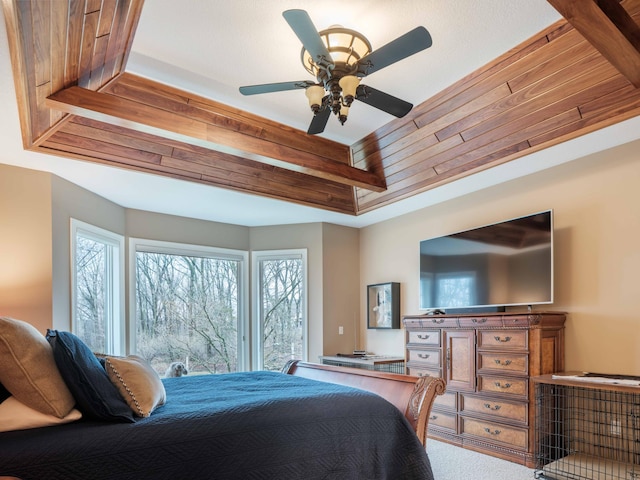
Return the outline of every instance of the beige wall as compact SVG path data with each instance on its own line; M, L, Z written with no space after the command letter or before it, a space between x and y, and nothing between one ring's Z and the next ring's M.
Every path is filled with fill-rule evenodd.
M160 214L132 209L126 209L126 232L128 237L201 245L240 250L248 250L250 238L249 233L250 229L247 227L187 218L177 216Z
M361 306L365 301L366 284L394 281L401 282L401 314L418 314L419 240L548 209L554 209L555 233L555 304L535 307L541 309L568 311L566 327L566 369L640 375L640 242L640 141L626 145L431 207L362 229L360 233ZM371 331L367 332L367 349L376 353L403 354L403 331ZM363 314L361 320L363 331L365 319Z
M323 224L323 260L322 264L323 278L323 352L327 355L334 355L338 353L351 353L356 347L356 343L363 339L357 331L357 322L360 315L359 298L359 230L351 228L329 224ZM338 333L341 326L343 333ZM317 359L310 357L312 361Z
M51 183L49 174L0 164L0 315L23 319L31 323L43 333L51 326L52 310L52 244Z

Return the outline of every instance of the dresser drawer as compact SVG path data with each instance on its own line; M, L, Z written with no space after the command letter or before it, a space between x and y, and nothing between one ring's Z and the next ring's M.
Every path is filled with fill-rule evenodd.
M478 333L478 348L481 349L519 350L528 350L528 335L526 330L480 330Z
M487 371L492 372L511 372L524 375L528 374L528 354L504 352L478 352L478 371L483 372Z
M528 432L526 428L513 427L494 422L478 420L466 417L461 417L460 427L462 435L480 438L495 443L506 445L510 447L525 451L528 449Z
M503 323L504 327L508 328L521 327L526 328L538 323L535 320L538 315L529 316L531 315L513 315L515 316L503 317Z
M411 362L413 364L418 364L418 363L426 368L439 368L441 365L441 357L440 350L417 350L410 349L408 352L408 362Z
M456 411L457 407L457 396L456 392L446 391L443 395L439 395L435 397L433 406L436 408L443 408Z
M421 331L407 331L407 343L410 344L415 345L436 346L440 346L441 342L440 337L440 330L425 330Z
M509 377L503 376L498 376L478 375L478 392L485 393L497 393L510 396L519 397L526 400L528 397L528 379L524 378Z
M445 429L450 431L450 433L456 433L457 421L457 415L454 413L448 413L437 411L432 411L429 420L429 426L439 427L441 429Z
M454 316L436 315L423 315L425 316L406 318L403 321L405 327L409 330L444 328L458 327L458 317Z
M502 317L494 317L472 316L470 317L460 317L458 321L461 328L477 328L486 327L484 328L493 327L503 327Z
M473 395L460 394L460 412L464 414L473 414L488 415L499 418L517 422L526 425L528 421L528 403L524 402L514 402L506 400L472 396Z
M407 365L407 375L411 375L421 377L442 377L440 369L434 369L426 368L421 366Z

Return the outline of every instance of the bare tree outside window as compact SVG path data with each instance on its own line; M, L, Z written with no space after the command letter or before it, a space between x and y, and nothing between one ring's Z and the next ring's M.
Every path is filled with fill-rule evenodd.
M238 370L238 330L240 261L223 258L203 257L137 251L136 257L136 345L138 354L149 360L158 372L163 372L172 361L181 361L187 364L190 373L217 373L232 372Z
M304 261L300 258L277 258L260 260L260 291L261 303L263 370L279 370L291 359L304 359L304 324L306 317L304 295L305 291L304 278Z
M129 339L130 350L149 360L159 374L163 374L172 361L180 361L186 364L190 374L220 373L233 372L247 368L249 359L246 335L248 325L246 295L248 273L246 252L163 242L132 239L130 244L131 278L131 317L133 338ZM279 371L289 359L306 359L306 250L288 250L254 253L255 315L252 319L254 350L254 368ZM126 333L121 299L124 292L123 269L123 239L119 236L76 220L73 232L74 246L74 329L93 351L121 355L125 354Z
M80 338L95 352L107 353L113 355L120 355L124 353L124 238L120 235L71 218L71 231L72 267L71 271L72 289L72 331Z
M76 238L76 257L75 261L76 269L76 334L95 352L107 352L106 339L105 292L106 284L105 280L107 264L106 266L107 245L79 235Z

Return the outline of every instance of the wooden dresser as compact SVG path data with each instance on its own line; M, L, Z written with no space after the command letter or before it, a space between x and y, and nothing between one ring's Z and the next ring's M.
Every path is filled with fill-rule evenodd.
M564 326L566 314L557 312L534 312L508 313L404 316L407 374L422 376L437 376L445 379L447 391L435 401L429 423L429 437L526 465L531 468L535 467L534 450L535 403L534 388L531 377L564 370Z

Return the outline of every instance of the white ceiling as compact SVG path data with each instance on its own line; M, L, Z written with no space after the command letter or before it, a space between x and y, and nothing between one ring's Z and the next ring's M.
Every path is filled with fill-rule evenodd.
M426 27L434 40L432 47L365 78L363 83L417 105L560 19L560 15L544 0L348 0L303 1L299 0L146 0L126 70L306 131L311 117L303 91L299 90L244 97L237 92L239 86L294 80L313 80L300 63L300 42L282 17L283 10L295 8L306 10L319 30L337 24L360 31L370 40L374 50L419 25ZM0 99L2 111L0 118L0 162L54 173L125 207L250 226L323 221L360 227L592 153L640 138L640 121L635 119L562 145L458 181L363 215L355 217L192 183L23 151L5 27L3 18L0 27ZM331 117L323 136L350 145L394 118L358 101L352 108L344 127Z

